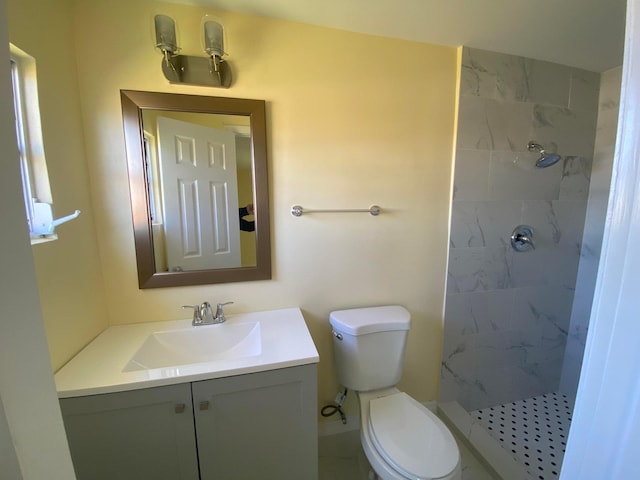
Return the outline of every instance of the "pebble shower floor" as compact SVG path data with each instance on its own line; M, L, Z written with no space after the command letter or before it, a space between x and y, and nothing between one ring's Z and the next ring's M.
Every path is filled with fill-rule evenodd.
M565 450L572 414L572 406L565 395L558 393L551 393L511 403L478 410L470 412L506 450L511 452L514 457L535 480L554 480L558 478Z

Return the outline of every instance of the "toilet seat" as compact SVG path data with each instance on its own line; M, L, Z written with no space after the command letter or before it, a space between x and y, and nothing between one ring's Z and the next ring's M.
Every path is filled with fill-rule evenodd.
M392 468L407 478L431 480L448 477L459 464L459 452L456 443L448 429L435 415L404 392L399 392L394 394L372 399L369 403L369 423L372 443L376 450Z

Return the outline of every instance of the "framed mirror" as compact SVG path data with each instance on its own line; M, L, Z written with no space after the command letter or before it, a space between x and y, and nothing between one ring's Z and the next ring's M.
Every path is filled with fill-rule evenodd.
M269 207L267 171L265 101L258 100L121 90L121 97L139 286L143 289L271 279Z

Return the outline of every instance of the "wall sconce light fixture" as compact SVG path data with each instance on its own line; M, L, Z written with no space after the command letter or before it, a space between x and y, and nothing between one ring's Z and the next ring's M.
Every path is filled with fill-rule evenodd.
M203 25L204 47L207 57L201 57L178 54L179 48L177 44L175 24L174 20L166 15L156 15L154 19L156 42L156 47L163 53L162 70L165 77L171 83L176 83L229 88L232 78L231 71L228 64L222 57L226 54L224 50L224 34L223 27L220 23L205 18Z

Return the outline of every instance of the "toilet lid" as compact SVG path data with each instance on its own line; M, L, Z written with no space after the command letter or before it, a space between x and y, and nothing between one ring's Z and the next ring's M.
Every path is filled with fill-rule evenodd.
M412 478L435 479L443 477L451 473L459 463L459 452L454 439L444 424L433 414L404 392L371 400L369 421L371 428L373 442L378 452L391 466L404 475Z

